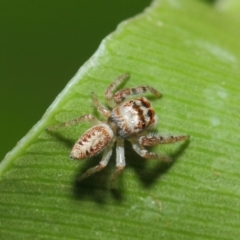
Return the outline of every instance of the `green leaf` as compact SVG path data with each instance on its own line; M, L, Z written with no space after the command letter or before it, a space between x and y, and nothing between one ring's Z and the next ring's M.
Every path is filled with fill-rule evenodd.
M44 116L5 158L0 167L0 239L7 239L152 239L238 239L240 232L240 188L239 134L240 70L240 33L238 27L237 15L231 16L231 11L219 12L214 6L201 1L175 0L156 1L143 13L120 24L116 31L104 40L95 54L78 72L50 107ZM146 161L137 156L126 143L126 155L127 167L116 183L116 191L110 191L108 186L115 166L113 155L107 168L82 182L77 183L75 179L88 168L97 164L102 157L98 156L81 162L69 161L69 153L73 144L84 131L89 127L88 123L63 129L51 134L44 131L47 126L63 122L87 113L98 115L92 104L90 96L91 91L95 91L104 103L104 91L113 79L124 72L131 72L131 79L123 85L127 87L147 84L156 88L163 94L162 100L149 96L159 118L158 132L162 134L188 134L192 137L189 142L156 147L152 150L174 157L174 163L167 165L156 160Z

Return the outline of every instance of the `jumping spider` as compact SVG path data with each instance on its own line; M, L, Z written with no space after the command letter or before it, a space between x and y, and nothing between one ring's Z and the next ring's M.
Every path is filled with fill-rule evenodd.
M74 125L84 121L88 121L94 126L87 130L78 140L73 147L70 156L73 159L81 160L82 159L89 158L98 154L104 150L102 159L98 165L87 170L79 179L80 180L88 177L94 173L102 170L107 165L112 153L112 149L115 142L116 142L116 169L112 177L111 184L112 188L117 177L121 173L125 166L124 145L124 141L127 140L131 143L135 152L144 158L151 159L160 159L164 161L172 161L169 157L163 156L157 153L150 152L143 147L147 146L151 146L159 144L173 143L187 139L188 135L174 136L162 136L149 132L148 129L156 124L156 116L149 100L144 97L138 97L132 100L124 100L128 97L132 95L144 93L148 91L154 94L158 97L161 97L161 93L149 86L142 86L122 89L114 94L114 90L125 80L126 80L131 76L128 74L124 74L115 79L113 83L109 85L105 93L107 103L112 109L111 111L100 103L96 95L92 91L92 98L94 106L96 107L98 111L106 120L101 121L91 114L87 114L61 124L46 128L50 131L61 127L65 127Z

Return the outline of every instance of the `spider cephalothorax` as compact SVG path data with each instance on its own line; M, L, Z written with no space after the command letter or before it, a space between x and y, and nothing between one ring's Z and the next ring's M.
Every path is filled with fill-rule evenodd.
M79 160L91 157L96 155L104 150L102 159L98 165L87 170L79 179L80 180L84 179L92 174L101 170L106 166L111 156L114 143L116 142L116 170L112 178L112 188L117 176L118 176L125 166L124 145L124 141L127 140L132 144L134 150L141 156L148 159L156 158L165 161L169 161L172 159L153 152L150 152L143 147L148 146L152 146L158 144L172 143L184 140L188 138L188 135L174 136L161 136L148 132L149 128L157 123L155 113L148 99L140 97L130 100L124 100L128 97L132 95L144 93L148 91L159 97L162 95L152 87L146 86L142 86L123 89L114 94L114 91L120 83L129 78L129 74L125 74L118 77L107 89L105 94L108 105L113 109L111 111L100 103L98 99L94 93L92 93L93 102L98 111L106 120L101 121L91 114L87 114L73 120L48 128L49 131L61 127L70 126L84 121L88 121L94 125L94 126L86 131L78 140L71 151L70 158Z
M127 139L128 137L135 136L155 123L155 113L151 106L150 102L145 98L141 97L136 99L125 102L121 104L113 109L110 116L108 120L108 122L114 131L115 135L119 137Z

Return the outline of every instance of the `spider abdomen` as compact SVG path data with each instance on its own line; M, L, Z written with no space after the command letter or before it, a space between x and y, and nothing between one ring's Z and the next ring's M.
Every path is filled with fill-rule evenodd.
M70 157L74 159L83 159L91 157L101 152L111 141L114 135L114 134L110 127L106 124L102 123L91 128L84 133L78 140L75 144L71 152Z
M147 99L143 97L140 97L133 100L127 101L113 109L109 120L110 122L114 122L117 128L116 133L119 137L126 138L130 137L132 135L137 134L149 127L156 121L155 117L155 113L150 103Z

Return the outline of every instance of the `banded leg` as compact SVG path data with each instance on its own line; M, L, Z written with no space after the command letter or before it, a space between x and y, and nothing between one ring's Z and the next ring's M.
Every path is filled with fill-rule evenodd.
M46 130L50 131L55 130L59 128L66 127L78 124L84 121L88 121L93 125L101 122L96 118L96 117L91 114L88 114L81 116L75 119L70 120L66 122L46 128Z
M123 81L128 79L130 76L130 74L126 73L122 75L121 75L115 79L113 83L109 85L105 93L106 100L108 104L110 107L114 107L116 104L113 98L113 92Z
M116 169L112 177L111 182L111 189L115 188L114 187L115 182L118 176L120 175L124 168L126 164L125 162L124 147L124 140L122 139L117 139L116 148Z
M101 104L96 95L93 91L92 94L92 98L93 102L99 113L103 115L103 116L107 118L109 117L111 113L106 107Z
M189 136L188 135L172 136L160 136L155 134L151 134L151 133L146 136L141 136L139 139L139 144L142 146L153 146L159 144L164 144L173 143L185 140L189 138Z
M172 161L171 158L158 154L159 153L150 152L142 146L136 141L133 141L132 139L131 144L132 142L132 146L134 150L134 151L142 157L148 159L159 159L166 162L170 162Z
M78 178L77 180L80 181L88 177L93 174L102 170L107 165L112 154L112 145L108 147L104 152L102 159L99 164L89 169Z
M147 91L152 93L156 95L157 97L161 97L161 93L159 92L155 89L149 86L140 86L136 87L123 89L114 94L113 99L114 97L115 102L118 103L122 102L125 98L131 95L141 94L147 92Z

